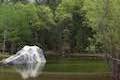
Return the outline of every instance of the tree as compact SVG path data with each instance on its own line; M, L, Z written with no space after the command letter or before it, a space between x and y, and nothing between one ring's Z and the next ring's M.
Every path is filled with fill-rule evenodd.
M18 9L18 5L13 5L15 6L11 5L7 5L3 4L2 6L1 4L0 10L1 14L0 12L1 17L0 15L1 18L0 19L1 25L0 23L1 27L0 25L1 30L1 34L5 33L4 32L4 30L8 31L6 33L6 42L10 44L11 46L11 50L14 51L17 44L19 44L23 42L30 42L31 40L31 29L29 24L28 17L25 12L24 13L22 9ZM3 40L3 35L0 37L2 37L1 39Z
M84 5L84 9L87 10L87 16L90 21L91 21L91 26L92 24L94 31L95 29L97 33L96 37L95 35L97 41L96 42L101 44L103 45L100 45L105 47L101 49L105 51L107 51L109 53L111 52L113 45L115 49L115 44L117 49L118 47L119 49L119 45L120 37L118 36L119 34L119 15L120 17L119 12L120 5L119 7L118 3L119 5L119 0L111 1L113 0L97 0L95 1L85 0Z
M76 47L76 51L85 51L86 49L89 45L89 38L93 38L94 32L90 26L88 22L89 22L85 15L86 13L86 11L82 10L83 5L83 1L81 0L63 0L59 6L56 11L56 18L58 22L62 24L63 28L65 24L67 27L68 25L68 30L70 30L71 37L69 38L72 38L71 43L71 47L75 49Z
M52 38L51 32L52 30L50 29L53 29L55 25L54 18L52 11L48 6L47 6L42 5L38 6L36 13L38 14L34 16L31 22L32 27L34 31L33 32L35 39L36 45L37 43L40 47L41 46L45 48L48 48L48 45L50 45L50 42ZM51 44L53 44L52 42Z

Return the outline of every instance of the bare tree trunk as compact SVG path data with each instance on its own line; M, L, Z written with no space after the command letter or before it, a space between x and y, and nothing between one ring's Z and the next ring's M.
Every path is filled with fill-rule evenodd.
M5 53L6 43L6 30L4 30L4 32L3 36L4 34L3 38L4 36L3 45L3 51L1 52Z
M38 45L38 32L36 30L35 35L35 44Z
M11 53L13 54L15 51L15 43L13 42L11 42Z

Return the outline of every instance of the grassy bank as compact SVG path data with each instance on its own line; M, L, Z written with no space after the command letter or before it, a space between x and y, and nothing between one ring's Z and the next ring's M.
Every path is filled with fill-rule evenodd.
M110 68L106 62L105 60L97 59L90 58L86 59L85 57L85 59L80 57L57 57L59 56L55 57L56 56L52 57L54 56L50 57L52 56L47 56L47 62L44 69L45 72L71 72L75 73L73 72L77 73L75 72L82 73L99 73L110 72ZM0 55L0 59L2 59L7 57L10 55Z
M78 59L72 58L64 58L66 59L54 60L54 62L51 62L51 59L49 63L49 60L47 60L47 65L46 63L45 71L52 72L80 72L78 73L84 72L91 73L92 72L96 72L100 73L105 72L110 72L110 70L108 64L103 60L94 60L90 59L92 60L88 59L80 59L76 58Z

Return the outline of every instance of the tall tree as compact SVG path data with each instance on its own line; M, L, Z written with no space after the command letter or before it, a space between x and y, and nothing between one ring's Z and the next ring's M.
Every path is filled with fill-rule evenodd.
M85 51L86 49L89 45L89 38L93 38L93 36L92 36L94 33L92 29L89 24L89 21L85 15L86 13L83 9L82 11L83 5L83 1L81 0L62 0L61 4L59 6L56 11L56 18L59 23L61 22L63 27L64 27L64 25L68 26L68 30L70 30L70 34L71 34L70 38L72 38L71 43L71 47L75 49L76 48L75 52L76 51ZM65 22L67 23L64 23Z

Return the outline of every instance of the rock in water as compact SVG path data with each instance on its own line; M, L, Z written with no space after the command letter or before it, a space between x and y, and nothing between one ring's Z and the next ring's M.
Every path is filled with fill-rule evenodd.
M36 46L24 46L23 48L14 55L13 55L8 58L4 60L3 61L4 64L18 64L31 63L38 63L36 62L45 63L46 61L46 60L43 53L43 50Z

